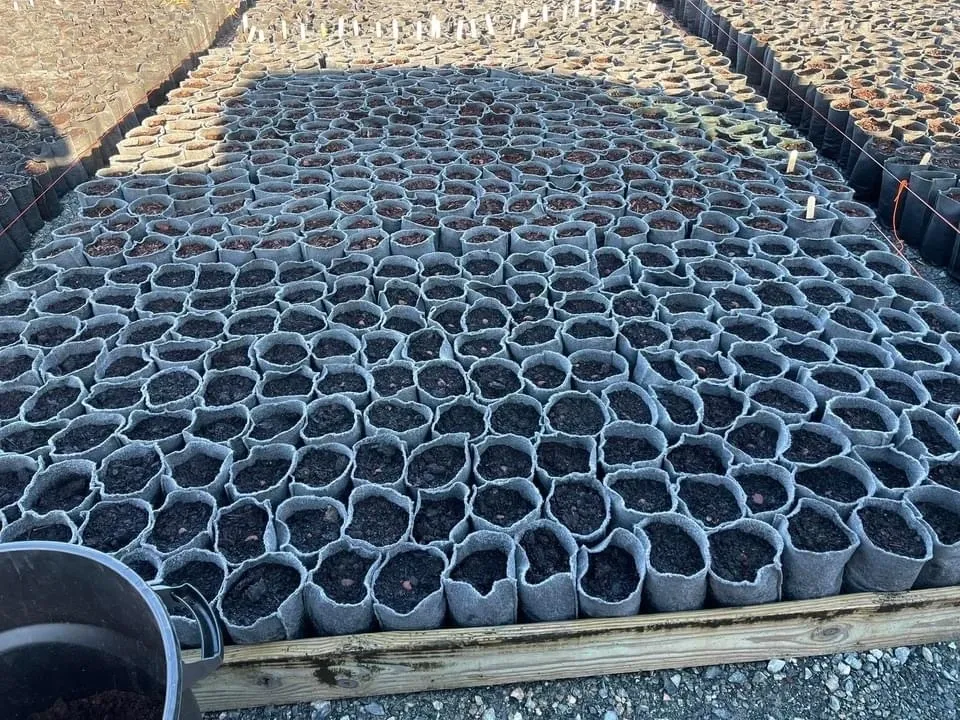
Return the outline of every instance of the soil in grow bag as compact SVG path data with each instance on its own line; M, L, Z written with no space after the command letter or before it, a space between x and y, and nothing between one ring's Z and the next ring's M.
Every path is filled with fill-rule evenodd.
M923 444L931 455L938 456L952 453L955 449L929 422L921 420L914 420L911 425L915 438Z
M269 348L266 352L262 353L261 357L271 363L278 365L294 365L307 357L307 350L299 345L289 344L278 344Z
M574 473L587 473L590 469L590 452L585 448L562 442L543 441L537 447L537 466L552 477L561 477Z
M662 344L667 338L667 334L662 330L652 325L642 322L632 322L621 326L621 332L633 348L641 349Z
M164 583L170 586L175 586L186 584L193 586L208 602L214 601L222 586L225 576L224 570L215 563L204 560L194 560L171 572L164 574ZM178 603L173 610L174 614L185 617L189 617L189 612L182 603Z
M510 308L510 314L516 324L527 322L533 322L542 320L549 314L549 309L545 303L537 303L533 302L528 304L517 304Z
M285 523L290 533L290 544L304 554L315 552L339 537L342 524L342 520L339 513L332 506L324 509L316 508L300 510L294 513L287 518Z
M482 595L489 594L498 580L506 578L507 568L507 556L504 551L497 549L490 549L471 553L458 562L451 572L451 580L469 583Z
M619 390L608 393L607 397L610 407L619 420L630 421L640 424L649 424L652 419L649 408L640 396L628 390Z
M254 493L273 486L280 482L290 467L290 462L284 459L270 460L261 458L236 473L233 482L238 491L242 493Z
M401 615L410 612L425 598L440 588L443 560L423 550L412 550L398 554L391 559L380 569L374 589L377 600Z
M738 519L741 515L735 496L724 487L701 482L693 482L687 481L680 487L679 496L686 504L691 516L698 520L707 526L712 527Z
M439 282L425 291L425 296L431 300L448 300L460 296L463 291L457 284L450 282ZM447 311L447 322L455 322L456 329L459 329L462 312L452 311ZM441 324L446 327L444 323Z
M349 356L353 355L354 349L352 345L346 341L341 339L340 338L321 338L314 346L313 353L314 357L321 359L330 357Z
M797 549L815 552L829 552L842 550L849 546L850 542L842 527L830 518L808 507L805 507L789 519L788 530L793 544Z
M524 378L540 389L549 389L559 387L567 377L566 373L559 369L551 365L546 364L530 365L524 372Z
M339 477L344 473L349 465L349 458L344 454L320 448L312 448L300 458L292 477L293 481L312 487L322 487Z
M658 389L657 398L660 403L667 412L671 420L678 425L691 425L697 423L698 420L696 410L692 402L683 396L668 389Z
M840 455L842 448L839 444L827 437L815 432L805 430L801 428L791 431L791 444L784 454L784 458L792 462L807 464L816 464L832 457Z
M257 557L266 551L263 539L264 531L269 519L265 509L253 504L247 504L220 516L217 520L218 538L218 548L225 559L231 563L238 564L247 559Z
M582 360L573 364L572 369L573 376L582 381L600 381L611 377L617 374L619 370L614 364L600 361L594 361Z
M815 325L803 317L795 316L793 317L781 317L776 322L777 326L785 330L802 334L806 334L815 331Z
M353 538L366 541L376 546L383 547L398 542L403 536L409 521L409 516L406 510L398 505L382 497L371 496L354 505L352 521L345 529L345 534Z
M556 336L556 331L552 328L546 325L535 325L517 336L515 341L522 346L536 346L553 340Z
M237 403L248 397L254 389L255 381L251 378L240 375L225 375L211 379L204 391L204 401L209 406L223 406Z
M916 506L923 518L934 531L940 542L945 545L952 545L960 540L960 515L952 511L933 503L923 502L917 502Z
M776 429L756 422L751 422L743 425L731 432L727 439L729 443L753 458L771 458L775 455L779 434Z
M359 603L366 596L366 587L363 583L367 573L374 562L374 558L365 557L353 550L345 549L326 558L313 573L313 582L320 586L328 597L337 603L349 605Z
M360 446L356 451L356 463L353 477L377 484L390 484L400 479L404 466L404 456L401 448L390 444L379 444L371 443Z
M301 415L295 412L280 412L262 418L255 423L249 432L249 436L254 439L264 441L274 437L293 428L301 419Z
M266 563L250 569L226 591L221 601L224 619L236 626L249 626L261 618L275 613L279 607L300 585L300 575L294 568L274 563Z
M31 715L30 720L103 720L107 718L111 720L160 720L163 714L163 698L138 693L115 690L105 692L67 702L61 699L45 711Z
M676 525L660 522L654 522L645 526L644 530L650 541L650 564L657 572L691 576L703 569L705 563L699 547L686 531Z
M580 483L563 483L555 486L550 503L551 511L558 521L573 533L583 535L587 535L600 528L605 517L605 511L603 497L595 489Z
M112 553L130 544L149 523L149 515L145 509L131 504L120 503L96 506L90 511L87 524L83 533L83 542L84 546L107 553Z
M632 510L649 513L670 511L672 503L670 494L664 483L651 478L633 477L626 477L616 481L612 488L623 498L625 506Z
M785 393L776 389L772 388L759 392L753 396L753 400L766 407L772 408L784 413L796 413L801 414L806 412L810 409L801 402L791 397ZM707 399L705 397L704 402L706 408Z
M600 323L588 320L580 320L571 324L568 333L569 335L577 339L586 339L602 337L613 337L614 333L613 329ZM597 377L589 377L589 373L588 366L593 365L598 366L609 365L606 363L591 361L582 361L574 365L574 370L575 374L584 379L600 380L610 375L605 375ZM583 371L586 375L576 372L577 367L583 367Z
M142 454L123 460L112 459L101 468L100 478L103 483L105 492L112 494L123 494L135 492L142 489L152 477L161 470L161 458L157 452L153 451L146 455Z
M199 425L193 430L193 434L201 438L209 440L212 442L224 442L239 435L247 424L247 419L238 415L233 415Z
M667 456L677 474L704 474L708 473L721 475L725 474L725 468L721 459L708 447L681 443L670 450Z
M874 475L885 488L905 488L910 486L910 478L906 470L898 466L886 461L878 459L872 459L864 461Z
M424 327L423 323L410 319L399 317L390 317L384 324L384 329L393 330L405 335L410 335Z
M444 338L442 334L438 331L430 329L421 333L409 341L407 349L407 353L411 360L415 362L425 362L430 360L439 358Z
M425 497L415 517L413 535L415 541L421 544L428 544L435 541L446 541L454 527L466 516L466 508L463 500L456 497L436 499L432 499Z
M648 316L653 312L654 306L653 302L646 296L623 295L615 297L612 302L612 308L614 313L623 317L635 317Z
M952 379L945 379L939 380L929 379L923 383L934 401L946 405L955 405L960 404L960 383ZM902 348L898 346L898 349L902 352Z
M81 453L96 447L116 433L117 429L113 424L96 424L90 423L67 431L57 440L54 448L55 452L64 454L75 453Z
M748 507L752 512L757 513L776 509L781 507L787 502L787 493L783 486L775 480L765 475L756 473L745 473L735 478L736 482L740 485L746 495Z
M201 502L178 502L163 510L156 513L154 527L150 534L149 540L161 552L170 552L185 544L205 529L212 513L212 509L208 504Z
M618 602L624 600L637 589L640 579L634 558L626 550L611 544L604 550L590 555L588 568L581 581L582 588L588 595L610 602Z
M466 314L464 321L468 332L471 332L493 328L502 328L507 325L508 319L505 315L494 308L486 307L480 307L469 310Z
M306 396L311 393L313 386L311 379L298 373L291 373L273 379L264 383L262 387L262 393L264 397Z
M841 468L833 467L819 467L805 469L796 473L796 483L802 485L817 495L841 503L854 503L866 494L866 490L863 484L854 476Z
M527 403L507 401L499 406L492 413L490 419L491 431L500 434L512 434L531 438L540 430L541 418L541 411Z
M33 475L25 466L17 469L0 474L0 507L5 507L14 503L20 498L24 490L32 479Z
M385 397L392 396L405 389L414 385L412 369L404 366L391 365L374 369L370 371L374 381L374 389L381 396Z
M559 432L575 435L595 435L599 433L604 425L605 420L600 403L591 396L570 396L561 399L553 405L548 414L548 418L553 428Z
M621 436L611 436L606 439L603 446L604 464L609 465L631 465L636 462L653 460L661 453L654 445L645 439Z
M63 327L53 326L31 333L26 337L29 344L45 348L51 348L60 345L69 340L73 337L74 331L67 327Z
M930 468L928 477L934 483L956 490L960 491L960 466L951 464L943 463Z
M922 558L925 554L925 547L921 536L897 513L877 507L864 507L858 511L865 533L875 545L889 552L899 555L912 558Z
M767 540L735 528L712 533L709 537L712 570L721 578L733 582L754 582L759 570L773 561L776 550Z
M0 382L6 382L14 379L31 369L33 361L29 355L21 354L7 359L2 367L0 367Z
M508 527L522 519L534 509L534 505L517 491L510 488L505 488L494 485L486 485L479 489L473 504L473 510L474 514L495 525L502 527Z
M222 467L223 460L203 453L199 453L173 467L171 473L177 485L183 488L205 487L215 480Z
M570 572L570 558L569 554L554 532L542 527L526 532L521 539L520 543L527 555L529 566L525 576L526 582L532 585L540 583L557 574Z
M365 378L358 373L351 371L336 373L328 373L317 385L318 392L324 395L335 395L343 393L362 393L367 391L367 386Z
M15 417L20 413L21 407L26 400L33 394L31 390L10 390L0 394L0 419L10 419Z
M306 335L326 329L326 323L324 319L307 313L292 309L284 314L279 326L279 330L286 332L291 332Z
M42 515L55 510L70 511L79 505L90 493L90 479L88 475L80 473L65 473L59 478L57 484L46 489L42 494L33 504L33 510Z
M428 489L440 487L453 480L456 475L467 463L467 456L463 446L453 445L439 445L430 448L412 459L408 467L407 482L412 486L419 489Z
M378 401L370 407L369 416L370 423L378 428L384 428L398 432L402 432L416 428L424 424L425 420L424 415L413 407L408 407L387 401Z
M233 279L233 275L229 272L210 267L202 266L197 281L197 290L207 290L225 288L229 287ZM281 278L282 281L289 282L290 280L286 278Z
M451 334L457 334L462 332L461 322L463 314L461 310L452 308L441 311L435 315L434 319L441 327L445 331Z
M43 446L47 445L48 440L57 432L57 429L52 427L37 427L33 428L28 428L6 436L0 443L0 449L6 452L26 454Z
M331 403L314 407L307 415L307 421L303 431L305 436L315 438L330 434L344 433L350 430L355 422L354 412L344 405Z
M703 421L705 425L715 428L730 426L743 411L743 403L735 398L719 395L708 394L702 396L704 408ZM674 395L679 400L689 406L690 410L684 412L684 417L690 417L689 413L692 409L692 405L684 398ZM664 392L662 391L658 395L662 405ZM677 421L671 413L671 419Z
M495 480L516 477L528 477L532 471L532 463L528 454L514 448L504 445L497 445L488 448L483 451L477 466L478 473L488 480Z
M466 394L467 389L465 380L462 375L456 368L445 365L425 368L417 375L420 388L437 398L447 398Z
M244 345L225 349L213 350L209 356L211 368L215 370L226 370L239 367L245 367L250 365L249 346Z

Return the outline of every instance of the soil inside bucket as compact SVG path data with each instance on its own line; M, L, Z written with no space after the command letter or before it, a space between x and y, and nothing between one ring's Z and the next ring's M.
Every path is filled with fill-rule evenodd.
M178 502L156 513L154 527L150 534L149 541L162 553L171 552L185 544L205 530L213 511L208 504L201 502Z
M762 537L736 529L727 529L709 535L711 555L711 567L714 573L721 578L733 582L752 582L756 580L759 570L773 562L776 552L774 547Z
M350 523L345 530L345 534L353 538L366 541L375 546L382 547L394 544L402 539L409 523L409 514L406 509L382 497L372 496L358 502L353 506L353 516Z
M685 502L691 516L707 526L712 527L741 518L741 513L735 496L725 487L702 482L688 482L683 483L679 491L679 498Z
M490 418L490 425L493 432L499 434L512 434L530 438L540 431L542 414L542 409L523 402L507 400L492 412Z
M640 424L649 424L652 419L648 405L639 394L628 390L618 390L607 394L609 406L618 420L631 421Z
M501 487L494 485L486 485L480 487L474 500L472 508L473 514L495 525L502 527L508 527L522 519L534 509L533 503L514 489Z
M466 382L462 374L457 368L447 365L439 365L425 368L418 375L418 381L419 387L433 397L441 399L463 395L467 392Z
M224 570L215 563L207 560L193 560L173 571L164 573L164 583L169 586L175 586L185 584L191 585L209 602L213 602L219 593L225 578ZM173 614L184 617L190 617L190 613L182 603L178 603L173 610Z
M602 551L590 554L588 568L581 581L582 588L589 596L609 602L618 602L624 600L637 590L640 580L635 560L629 552L615 545L610 545Z
M354 352L354 347L347 341L336 338L331 338L322 338L315 343L313 349L313 353L314 357L321 359L333 357L345 357L352 356Z
M295 569L284 565L269 562L249 569L224 593L221 602L224 620L236 626L251 626L259 619L267 617L276 612L280 605L300 586L300 575Z
M90 423L67 431L55 442L54 451L62 454L81 453L96 447L115 434L118 428L114 425Z
M67 702L61 699L45 711L32 714L28 720L160 720L163 715L164 707L163 698L139 693L111 690Z
M480 307L467 311L464 321L468 332L472 332L494 328L500 328L505 327L508 321L508 317L494 308L486 307Z
M320 404L314 407L308 414L303 433L306 437L313 438L322 437L329 434L338 434L348 432L354 425L356 421L354 413L345 405L333 402L326 404Z
M262 393L264 397L274 397L309 396L313 388L313 382L309 377L296 373L290 373L265 382L262 386Z
M550 509L555 518L575 535L588 535L601 527L606 516L606 512L602 495L594 489L584 484L576 482L556 484L550 502Z
M932 502L917 502L916 506L923 518L934 531L939 541L944 545L952 545L960 541L960 515Z
M253 379L245 376L228 374L211 379L204 390L204 400L207 406L223 406L240 402L249 396L253 391L255 384Z
M841 454L842 446L825 435L805 429L801 428L793 429L790 434L791 444L784 454L784 458L792 462L806 464L815 464Z
M414 523L413 536L416 542L426 545L432 542L449 540L450 533L457 524L466 517L466 506L464 501L457 497L434 499L424 497L420 508L416 514Z
M800 550L815 552L829 552L843 550L849 546L850 542L842 527L829 517L808 507L804 507L789 519L788 529L793 545Z
M174 479L178 486L185 488L204 487L214 482L222 467L223 459L202 453L196 453L187 459L172 467L171 471Z
M526 553L529 562L529 566L523 579L530 585L536 585L553 576L562 573L569 573L571 569L571 563L569 554L554 532L544 527L527 531L520 540L520 544Z
M798 414L802 414L808 412L810 408L801 402L791 397L785 393L775 389L768 389L755 394L752 399L763 406L777 410L783 413ZM704 401L706 407L706 398Z
M600 432L605 422L604 413L598 401L593 396L572 396L563 398L556 402L548 413L548 418L552 426L556 431L573 435L595 435Z
M487 448L481 453L477 467L477 473L486 481L519 477L528 478L532 472L532 460L527 453L507 445L494 445Z
M478 550L463 558L451 571L451 580L468 583L472 586L483 596L489 594L498 580L506 578L507 568L507 556L505 552L499 549Z
M390 559L379 571L374 588L376 599L399 614L406 614L413 610L420 602L440 588L444 563L442 559L424 550L411 550L399 554Z
M660 522L653 522L643 528L650 541L650 564L657 572L691 576L703 569L705 565L704 559L699 547L686 531L676 525Z
M356 456L354 477L376 484L383 485L393 483L401 478L404 466L404 454L402 448L391 444L383 443L369 443L356 448Z
M921 537L915 530L908 525L905 519L895 512L875 507L862 507L857 511L861 520L865 534L878 547L894 554L912 558L923 558L925 554L925 546Z
M376 559L369 557L365 557L355 550L345 549L326 558L313 574L313 581L322 588L325 594L334 602L345 605L352 605L361 602L367 594L367 588L364 583L365 576Z
M727 439L729 443L752 458L763 459L772 458L776 453L779 436L777 429L757 422L750 422L742 425L728 434Z
M275 486L280 482L290 469L290 461L286 459L265 459L261 458L244 468L236 472L233 478L233 484L240 493L254 493Z
M106 463L101 469L99 477L103 485L104 491L110 494L123 494L136 492L144 488L149 480L160 472L162 463L159 453L155 450L148 450L127 459L113 459Z
M796 473L796 482L805 487L818 496L842 503L850 503L855 502L866 495L866 489L861 481L849 472L836 467L816 467L802 470Z
M66 473L59 478L56 485L48 488L33 504L33 509L39 514L44 514L56 510L70 511L82 503L90 493L90 475L79 473Z
M246 417L237 413L196 425L192 432L195 436L213 442L225 442L240 435L246 426L248 421Z
M668 339L667 333L655 326L644 322L632 322L621 327L621 332L633 348L638 349L642 349L660 345Z
M342 524L341 516L333 506L324 509L318 508L305 509L297 511L287 517L285 523L290 533L289 544L304 554L316 552L326 545L339 537Z
M409 465L407 481L410 486L420 489L429 489L442 487L453 480L457 474L469 461L463 445L438 445L427 450L413 458Z
M783 485L771 477L757 473L744 473L735 478L736 482L740 485L747 497L747 503L750 510L755 513L768 511L783 507L788 498L787 492Z
M216 523L218 534L217 547L227 561L237 565L247 559L257 557L265 552L264 533L269 517L265 509L253 504L246 504L227 513L221 514Z
M471 439L476 439L485 432L486 426L483 410L470 405L454 405L438 411L437 417L434 427L435 431L441 434L468 433Z
M115 552L129 545L143 530L148 524L149 514L144 508L127 503L97 505L90 511L86 527L84 528L82 542L84 546L107 553Z
M361 374L351 371L334 373L328 373L317 385L318 392L323 395L335 395L343 393L363 393L367 391L367 383L365 378Z
M549 307L544 302L532 302L525 304L518 304L511 307L510 312L511 316L516 324L527 322L534 322L542 320L549 314Z

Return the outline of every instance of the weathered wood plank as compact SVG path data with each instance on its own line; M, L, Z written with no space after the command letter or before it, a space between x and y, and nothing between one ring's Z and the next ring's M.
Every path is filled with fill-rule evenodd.
M222 668L196 688L197 698L204 710L220 710L307 701L555 679L834 653L853 650L924 643L960 638L960 587L884 595L858 594L811 601L604 620L588 620L491 628L379 633L229 648Z

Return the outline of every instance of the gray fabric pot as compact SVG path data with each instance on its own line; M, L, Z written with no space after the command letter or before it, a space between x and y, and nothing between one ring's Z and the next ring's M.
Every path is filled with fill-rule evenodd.
M289 487L291 497L302 496L311 496L337 498L345 494L350 484L355 455L351 448L337 443L326 443L312 442L296 450L294 455L292 476L290 480Z
M709 586L711 595L716 603L723 606L741 606L774 602L780 600L783 575L782 562L783 540L774 528L767 524L754 519L744 518L715 529L708 534L711 550L711 566L709 572ZM774 548L773 560L759 569L751 580L735 580L723 577L716 570L716 565L719 561L715 537L732 529L760 537Z
M257 558L247 560L227 576L222 592L216 603L216 609L231 640L239 644L247 644L299 639L305 635L306 629L303 592L308 576L307 572L296 557L287 553L268 553ZM228 595L239 584L249 582L258 567L274 564L290 568L299 574L300 582L297 588L280 603L276 611L266 616L259 618L249 625L236 625L231 622L224 611L224 604Z
M709 545L706 534L700 526L689 518L673 512L661 512L646 516L637 523L634 530L636 534L645 536L647 549L644 589L645 602L656 612L675 612L701 609L706 599L708 569L710 565ZM695 544L700 553L703 564L701 569L692 574L682 574L674 572L657 570L650 557L654 544L647 529L658 525L665 525L677 528L689 537Z
M520 606L526 616L537 622L549 622L575 619L577 615L577 595L575 577L577 566L577 543L566 528L548 520L534 520L521 525L514 533L517 542L516 565ZM568 556L569 562L567 569L544 578L532 577L529 573L534 567L524 546L524 540L537 532L552 534Z
M393 489L370 484L355 487L350 494L347 515L343 528L343 536L351 538L360 544L371 549L384 552L403 543L407 542L412 531L413 519L413 501ZM406 528L401 532L400 537L384 545L379 545L366 539L364 532L355 523L356 506L366 499L379 498L401 509L407 516Z
M307 569L316 566L319 551L331 541L318 531L316 541L311 537L309 546L297 545L297 539L292 534L288 522L299 512L323 512L325 520L337 523L336 538L340 535L346 516L346 509L336 498L305 495L291 497L281 502L273 516L274 541L275 549L295 555Z
M199 476L201 481L209 480L195 487L211 495L219 502L225 499L224 487L229 477L230 468L233 462L233 455L231 450L223 445L199 438L188 440L183 449L164 454L163 459L164 464L161 479L161 486L164 493L168 495L178 489L188 489L178 480L178 476L186 477L186 473L190 471L192 464L204 456L220 463L208 477Z
M932 541L932 558L925 563L914 584L917 588L953 586L960 580L960 574L957 563L960 546L957 542L949 543L938 534L931 516L937 509L955 514L960 513L960 496L955 492L941 486L926 486L910 488L905 497L908 503L922 521L929 533ZM925 513L931 513L928 517Z
M448 560L442 551L435 547L422 547L413 543L402 543L386 551L373 576L373 607L375 616L382 630L425 630L437 628L443 623L447 610L447 604L442 585L441 579L448 569ZM403 612L399 612L385 603L383 599L378 598L378 582L390 569L391 561L406 553L425 553L437 560L441 570L436 589L422 598L410 609Z
M630 530L645 518L656 512L675 512L677 507L676 488L665 471L657 468L642 468L618 470L607 474L604 479L604 486L608 488L613 522L615 526Z
M637 614L641 605L646 566L646 557L648 550L645 537L639 537L622 528L616 528L601 542L593 548L581 547L577 559L577 587L579 608L582 616L591 617L624 617ZM637 585L623 597L616 599L607 599L593 595L584 586L584 581L590 571L591 562L596 562L595 557L611 546L618 548L629 554L634 561L638 578Z
M451 562L443 576L442 584L451 616L457 625L467 627L515 624L517 619L518 595L516 575L516 543L510 535L498 532L480 530L470 534L454 547ZM489 592L482 594L469 582L453 579L458 567L472 553L498 549L506 555L506 576L494 582Z
M928 476L928 465L890 446L879 447L858 445L853 448L852 455L870 468L874 475L877 482L876 489L876 496L895 499L900 499L913 488L921 484ZM883 482L884 474L890 472L888 465L900 470L906 482L888 485Z
M223 557L229 565L235 566L252 557L256 557L264 553L274 552L278 550L277 534L274 524L272 506L267 502L261 502L249 497L243 497L227 506L219 508L214 514L213 531L213 549ZM263 547L249 550L245 548L240 551L242 554L251 553L245 557L236 556L230 557L221 544L223 531L221 527L225 517L251 506L266 513L266 519L259 545Z
M225 486L227 496L232 502L247 496L260 501L270 501L276 506L287 497L295 451L291 445L275 444L252 447L246 459L237 461L231 466L229 479ZM262 481L245 477L243 472L255 467L258 461L285 463L286 469L282 474L276 473L270 484L265 487Z
M159 577L159 583L172 585L176 584L169 579L174 578L176 573L192 563L200 562L217 566L223 573L225 580L229 570L227 564L220 555L209 550L193 548L181 551L167 557L160 566ZM201 644L201 632L197 621L187 613L182 615L174 613L169 617L182 648L199 648ZM222 582L213 598L205 598L210 602L214 602L222 590Z
M379 554L347 538L342 538L323 547L320 551L317 565L304 589L304 603L307 614L316 630L323 635L340 635L372 631L374 622L373 597L373 580L380 564ZM371 561L363 580L364 592L362 599L357 602L339 602L329 597L317 581L318 574L322 572L325 564L333 557L346 551Z

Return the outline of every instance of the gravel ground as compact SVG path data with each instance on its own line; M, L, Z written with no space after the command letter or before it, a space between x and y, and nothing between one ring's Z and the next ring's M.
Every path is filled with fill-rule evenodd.
M533 718L567 718L571 720L693 719L700 720L804 720L815 718L895 718L899 720L944 720L957 717L956 695L960 674L960 654L955 643L794 660L776 659L766 663L714 666L678 671L650 672L574 680L329 702L208 714L204 720L363 720L380 717L389 720L432 720L463 718L486 720L527 720Z

